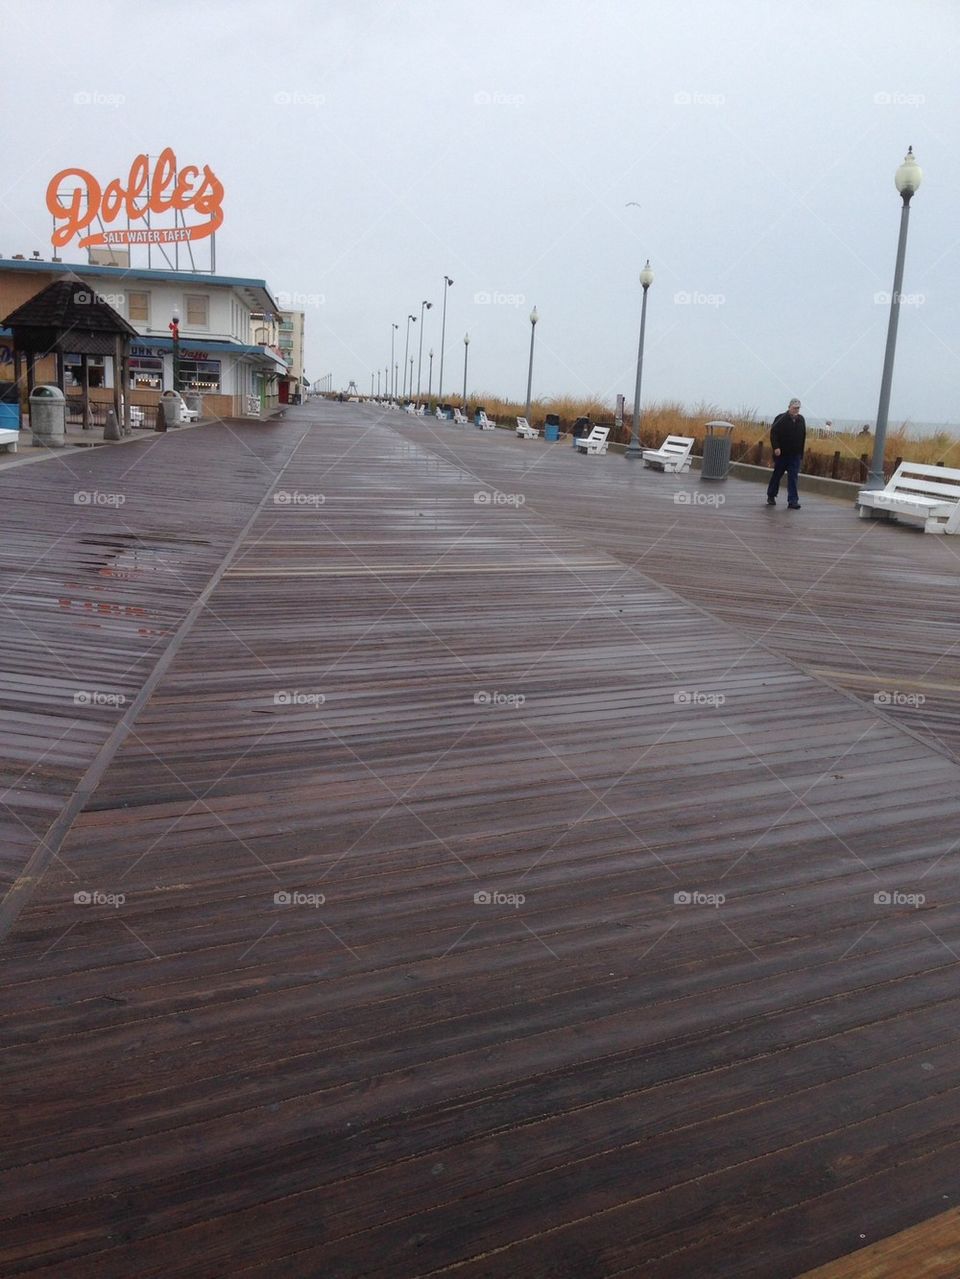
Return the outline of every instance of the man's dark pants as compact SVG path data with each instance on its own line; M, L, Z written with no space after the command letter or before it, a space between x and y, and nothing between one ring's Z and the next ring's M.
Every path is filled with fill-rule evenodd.
M787 456L781 455L774 459L773 473L767 491L768 498L775 499L778 493L782 476L787 473L788 505L799 505L799 496L797 484L801 461L801 454Z

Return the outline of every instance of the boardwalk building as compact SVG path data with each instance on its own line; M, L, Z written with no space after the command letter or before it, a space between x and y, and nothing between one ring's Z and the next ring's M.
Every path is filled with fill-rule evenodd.
M172 319L179 312L179 352L177 390L201 393L205 416L265 418L278 404L280 380L288 377L288 367L277 345L257 345L251 338L250 315L255 312L277 318L280 311L264 280L166 270L140 270L100 265L69 264L16 258L0 260L0 315L6 315L68 271L90 284L91 296L103 297L143 338L131 346L128 389L132 405L154 407L162 391L174 386ZM92 399L114 400L110 360L89 368ZM11 333L0 329L0 382L14 381L14 363ZM56 380L53 360L38 365L37 381ZM79 389L78 364L66 356L68 388L72 379Z

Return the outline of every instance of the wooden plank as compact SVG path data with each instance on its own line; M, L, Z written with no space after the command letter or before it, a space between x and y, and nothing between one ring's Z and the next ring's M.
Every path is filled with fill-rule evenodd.
M858 1251L853 1254L807 1272L797 1279L953 1279L960 1271L960 1210L952 1208L947 1211Z

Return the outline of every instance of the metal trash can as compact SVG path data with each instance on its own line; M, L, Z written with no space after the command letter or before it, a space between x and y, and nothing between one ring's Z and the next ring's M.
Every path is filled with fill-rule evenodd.
M0 386L0 430L20 430L20 397L18 384L14 382L2 382Z
M544 441L558 441L559 437L560 419L558 414L546 414L545 418L544 437Z
M581 437L590 434L592 427L589 417L577 417L574 423L572 431L572 446L576 449L578 443Z
M65 427L66 401L63 393L58 386L41 385L35 387L29 397L29 413L33 447L62 448L65 444Z
M700 480L725 480L729 474L733 424L725 421L707 422Z

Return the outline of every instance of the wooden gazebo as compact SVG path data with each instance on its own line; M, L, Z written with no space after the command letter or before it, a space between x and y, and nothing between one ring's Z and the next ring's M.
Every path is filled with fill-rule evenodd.
M84 430L91 426L89 362L90 356L109 356L113 363L113 397L117 420L129 428L129 420L124 422L124 405L129 415L129 395L123 396L123 389L128 383L129 343L141 335L89 285L71 272L52 283L0 321L6 327L12 330L16 381L21 386L22 368L25 361L28 395L34 389L36 360L51 356L56 358L56 384L65 393L65 355L80 355Z

